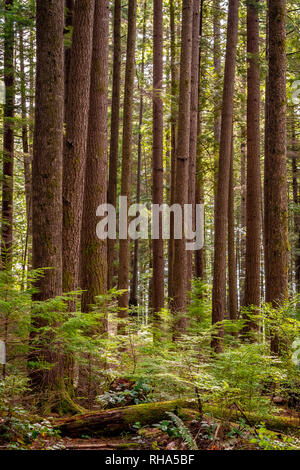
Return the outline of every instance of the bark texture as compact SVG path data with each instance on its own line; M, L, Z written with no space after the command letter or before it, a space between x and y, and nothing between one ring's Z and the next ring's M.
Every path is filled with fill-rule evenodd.
M78 290L80 249L80 239L83 207L84 185L88 123L90 79L94 9L94 0L79 0L75 2L74 15L74 23L70 63L70 67L66 115L66 134L64 147L63 176L63 292L69 292Z
M238 32L238 22L239 0L230 0L229 4L227 34L227 41L225 63L224 86L223 90L222 113L220 148L218 179L218 185L216 198L215 221L214 260L214 272L212 302L212 323L214 324L223 320L225 312L226 261L226 239L228 216L228 201L231 151L231 139L233 116L233 103L235 79L236 60L236 56ZM222 339L223 333L222 328L218 328L217 332L212 341L212 346L216 352L222 351Z
M258 12L259 0L254 3L247 6L247 43L248 63L247 86L248 90L247 99L247 205L246 224L247 228L246 243L245 285L244 306L260 306L260 263L261 241L261 185L260 162L260 76L259 53L259 16ZM254 323L249 326L255 328Z
M118 156L119 150L119 125L120 103L120 87L121 65L121 0L115 0L114 7L114 17L113 36L114 40L113 49L113 76L112 91L110 145L109 164L109 170L108 193L107 199L108 203L116 207L117 191ZM112 288L114 284L115 260L115 240L109 238L108 243L108 289Z
M198 114L199 92L199 62L200 58L199 49L200 23L200 5L199 0L193 0L193 7L192 42L191 82L191 96L190 119L190 131L189 154L189 161L188 204L192 205L193 230L195 230L195 214L196 192L196 166L197 150L198 128ZM187 288L189 292L191 289L191 282L193 275L193 251L187 251Z
M268 98L266 124L266 140L264 199L265 209L264 229L265 233L265 256L266 302L272 302L274 306L288 297L288 254L289 250L288 237L288 210L286 168L286 0L271 0L268 5L268 25L269 29L268 40L268 62L269 66L268 85ZM278 339L273 337L271 343L272 352L276 353L279 349Z
M192 33L193 0L183 0L182 7L181 57L180 60L180 81L178 121L178 133L176 153L176 183L175 202L181 206L183 212L184 206L188 201L189 150L190 130L190 115L191 73ZM174 267L173 268L173 280L174 298L172 304L172 310L175 315L174 336L185 331L187 324L187 320L184 314L186 307L187 257L184 232L184 225L182 222L182 235L181 239L175 239Z
M96 212L99 205L106 203L107 197L107 112L108 86L108 57L109 35L109 4L108 0L95 3L92 59L88 135L86 165L81 244L81 287L84 291L82 295L82 311L87 312L97 296L106 293L107 287L107 241L98 239L96 232L97 219Z
M162 94L163 78L163 5L162 0L156 0L154 3L153 28L153 147L152 170L152 196L153 204L163 205L163 103L161 95ZM159 323L159 313L164 306L164 242L162 236L162 216L160 216L160 222L159 239L152 239L153 261L153 302L152 304L154 316L154 327L158 327Z
M123 129L122 152L121 196L126 196L128 206L130 199L131 167L132 157L132 130L133 108L133 97L135 69L135 54L136 32L136 0L129 0L128 9L128 24L127 47L126 62L125 83L123 113ZM127 312L129 296L128 294L129 280L130 244L126 234L126 239L120 239L119 246L119 260L118 283L118 289L126 291L119 298L119 306L122 310L120 312L120 318L127 317ZM122 330L122 325L120 325Z
M63 30L64 6L62 0L38 0L36 16L37 40L36 93L34 145L32 190L33 200L33 215L32 219L33 239L33 269L48 267L43 276L38 279L36 285L38 292L34 294L34 300L43 301L54 297L62 293L62 165L63 139L63 106L64 73ZM40 345L32 344L33 349L28 361L45 361L56 365L49 370L42 370L30 369L29 374L34 388L42 389L55 388L62 377L61 362L59 352L47 350L47 344L41 344L36 353L35 349ZM34 315L32 319L32 328L45 326L45 321ZM31 341L35 335L34 329L31 335Z
M1 255L2 269L10 269L12 261L13 229L13 182L14 160L14 141L15 89L14 56L14 26L12 14L10 13L13 7L13 0L4 0L5 15L4 26L4 74L5 96L3 115L3 169L2 192L2 213L1 236Z

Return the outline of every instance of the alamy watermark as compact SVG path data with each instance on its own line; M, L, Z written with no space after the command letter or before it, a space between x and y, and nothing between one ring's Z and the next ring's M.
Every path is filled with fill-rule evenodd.
M118 222L119 239L124 240L129 238L133 240L142 239L160 239L169 240L171 236L171 216L173 217L174 235L174 239L185 239L186 250L191 251L200 250L204 244L204 204L198 204L195 206L186 203L183 208L178 204L174 204L170 206L166 204L151 204L149 209L145 204L133 204L129 206L126 195L119 197L119 207ZM102 240L108 239L117 239L117 212L115 206L108 204L101 204L97 210L96 215L102 218L97 225L96 230L98 238Z

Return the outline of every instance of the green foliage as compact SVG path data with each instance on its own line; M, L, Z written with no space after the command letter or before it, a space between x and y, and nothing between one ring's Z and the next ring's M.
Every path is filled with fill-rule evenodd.
M269 430L265 426L263 422L258 428L256 436L251 439L250 442L257 445L262 450L295 450L300 448L295 445L295 441L292 437L284 436L280 440L278 434Z
M167 413L171 418L178 430L180 435L184 441L187 446L189 450L198 450L198 447L194 439L189 430L182 420L175 414L171 412L167 412Z
M101 395L97 397L97 401L104 407L111 408L117 406L122 406L133 403L134 404L148 403L153 400L147 395L150 393L151 389L148 384L141 381L136 382L131 389L126 388L125 390L123 386L118 387L117 391L108 391Z

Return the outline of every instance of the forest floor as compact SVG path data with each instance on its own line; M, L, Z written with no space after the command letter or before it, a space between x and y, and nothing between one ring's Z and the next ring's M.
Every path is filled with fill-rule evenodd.
M211 416L204 416L201 420L197 419L190 420L184 423L188 432L189 436L182 435L178 437L171 425L167 431L163 429L164 421L158 425L144 426L131 432L122 432L120 436L112 437L95 437L83 435L78 438L65 437L58 439L37 439L31 446L32 450L48 449L75 450L83 451L88 450L124 451L129 450L196 450L250 450L268 450L268 442L280 450L281 446L285 449L289 448L289 442L299 443L298 437L294 435L291 439L291 433L284 433L268 430L263 427L262 432L250 427L242 418L237 422L219 420ZM292 418L299 417L298 413L283 407L277 415ZM192 449L188 438L191 437L195 447Z

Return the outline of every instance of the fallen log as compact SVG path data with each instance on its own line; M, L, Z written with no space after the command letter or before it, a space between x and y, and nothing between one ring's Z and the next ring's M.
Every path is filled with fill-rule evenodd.
M148 403L105 410L98 412L92 412L76 415L72 417L59 419L56 423L56 428L61 432L62 436L79 437L82 435L97 436L108 436L119 435L123 432L129 432L134 430L133 425L138 422L143 426L157 423L166 418L166 412L173 412L184 418L194 413L197 408L197 403L192 400L176 400L172 401Z

